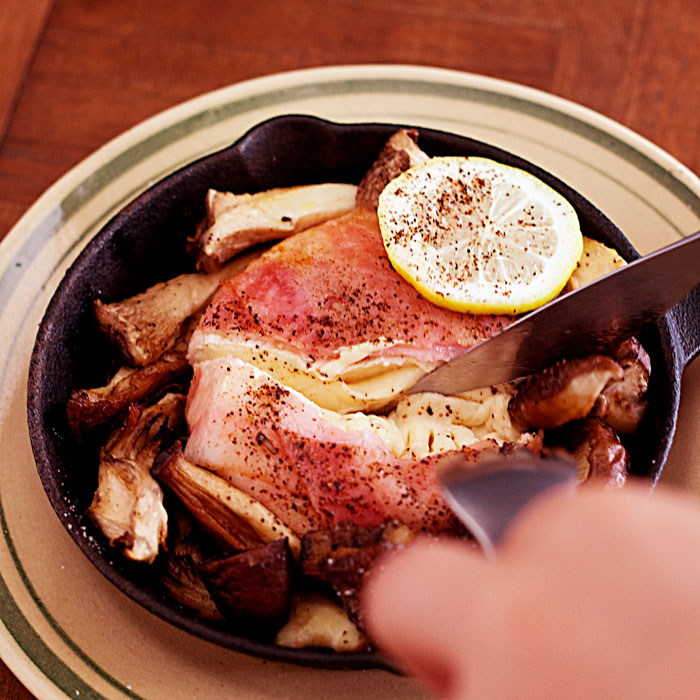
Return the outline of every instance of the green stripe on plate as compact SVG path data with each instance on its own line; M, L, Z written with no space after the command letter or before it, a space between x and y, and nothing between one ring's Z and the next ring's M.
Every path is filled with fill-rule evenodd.
M24 653L51 682L69 696L83 698L97 699L105 697L96 691L77 675L74 670L53 651L32 627L12 596L3 577L0 577L0 608L4 625ZM75 644L55 620L37 595L22 566L8 530L4 509L0 503L0 518L8 547L19 574L28 592L49 624L84 663L106 681L126 695L137 700L143 699L102 669Z

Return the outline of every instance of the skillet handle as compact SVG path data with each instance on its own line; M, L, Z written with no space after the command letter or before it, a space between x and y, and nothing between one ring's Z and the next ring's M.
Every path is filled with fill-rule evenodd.
M681 373L689 363L700 353L700 285L698 285L678 303L669 310L668 314L677 334L678 346L680 351L679 364Z

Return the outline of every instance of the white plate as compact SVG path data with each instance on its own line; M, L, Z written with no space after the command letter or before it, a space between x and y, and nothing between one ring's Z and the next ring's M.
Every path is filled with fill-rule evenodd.
M339 121L383 121L441 128L490 142L539 164L576 188L607 214L643 254L700 228L700 181L675 159L625 128L589 110L538 91L484 77L432 68L403 66L358 66L314 69L266 77L216 91L164 112L132 129L100 149L50 188L18 223L0 247L0 432L2 479L0 483L0 655L22 682L39 698L244 698L409 698L422 696L412 681L380 671L322 671L266 662L214 646L164 623L121 594L96 571L64 531L48 503L35 470L28 437L25 412L26 374L37 325L64 271L99 227L137 193L184 163L229 144L257 122L279 114L307 113ZM673 450L663 480L699 490L697 477L689 458L695 453L690 439L700 431L700 390L687 390L691 377L686 377L679 430L682 446ZM697 364L688 373L699 375Z

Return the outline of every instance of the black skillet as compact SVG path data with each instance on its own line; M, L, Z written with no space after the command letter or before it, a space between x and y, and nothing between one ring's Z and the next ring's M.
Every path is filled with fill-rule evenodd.
M394 125L372 124L339 125L307 116L285 116L259 124L229 148L187 165L150 188L117 214L88 245L68 271L50 303L37 336L30 367L28 397L28 421L34 455L43 486L61 522L94 565L122 591L160 617L198 636L238 651L270 659L325 668L391 668L386 660L374 653L339 654L315 649L290 650L245 636L224 626L200 619L163 594L152 568L129 562L109 547L84 514L91 500L97 481L97 445L77 445L68 431L65 407L72 389L102 385L118 359L99 334L91 310L96 298L109 302L128 297L159 281L194 268L185 254L185 239L204 215L204 196L208 188L238 192L253 192L270 188L321 182L359 182L389 136L398 128ZM641 339L651 356L653 369L650 385L649 410L635 438L629 442L633 472L655 482L664 466L675 429L683 368L700 350L700 286L666 316L646 330ZM598 209L576 192L540 168L495 147L466 138L421 128L419 144L429 155L481 155L530 171L565 196L577 210L584 234L613 246L628 260L639 257L629 241Z

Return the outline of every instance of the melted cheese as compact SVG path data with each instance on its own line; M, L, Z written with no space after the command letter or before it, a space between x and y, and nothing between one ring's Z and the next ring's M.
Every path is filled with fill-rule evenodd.
M264 342L233 342L222 340L221 335L211 334L203 338L196 351L189 359L191 363L227 356L233 356L266 372L287 387L296 390L321 407L340 413L360 411L375 411L389 404L427 372L431 371L435 365L431 363L422 363L410 358L377 356L380 352L396 344L382 339L340 349L337 358L306 362L303 356Z
M583 252L575 270L572 274L563 291L565 292L575 290L588 283L595 280L616 269L625 265L625 262L616 251L600 242L583 236Z
M513 426L508 411L508 401L512 395L507 386L490 389L480 389L454 396L447 396L431 393L416 394L400 400L393 411L386 416L362 412L343 413L321 407L320 415L323 420L347 431L371 431L382 439L394 456L420 459L441 452L460 449L485 439L492 439L499 444L509 441L517 441L521 434ZM236 358L233 362L242 362L251 368L253 376L267 375L279 382L279 378L260 367ZM312 400L308 395L287 385L285 387L303 400Z
M509 441L517 441L521 434L513 425L508 410L508 403L512 393L504 386L491 389L481 389L453 396L430 393L415 394L400 401L388 418L398 429L403 439L404 455L420 459L434 453L459 449L481 440L492 439L499 444Z

